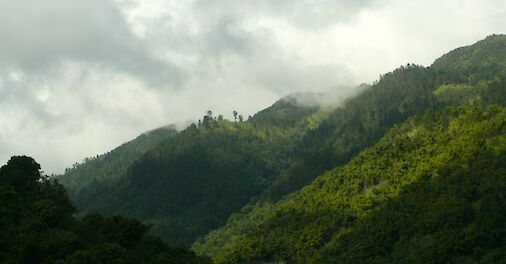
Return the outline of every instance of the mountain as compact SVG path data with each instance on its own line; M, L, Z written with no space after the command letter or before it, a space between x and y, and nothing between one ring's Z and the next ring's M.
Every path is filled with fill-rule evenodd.
M153 233L159 235L172 245L190 245L200 236L224 224L227 218L257 196L269 186L277 175L288 166L292 159L292 147L310 126L315 126L320 118L315 116L320 109L319 105L298 103L304 98L318 98L318 95L305 94L289 95L246 121L231 122L220 117L213 117L210 112L199 122L178 133L168 133L163 137L156 137L156 142L149 137L142 136L110 153L84 163L69 171L61 177L63 184L69 189L78 208L86 213L97 212L108 214L120 214L141 219L153 225ZM114 173L115 176L99 177L104 171ZM143 154L137 147L142 146ZM96 179L105 178L102 182Z
M502 220L504 160L504 107L506 103L506 36L493 35L475 44L452 51L438 59L429 67L408 64L383 75L373 85L361 85L351 97L328 104L329 94L291 94L245 121L241 118L234 122L207 113L202 120L145 148L120 166L121 170L111 170L115 176L94 176L98 170L87 171L81 168L107 168L109 161L96 166L91 159L62 176L80 210L87 213L120 214L153 224L152 232L160 236L171 245L191 245L198 254L211 256L217 263L252 263L278 262L282 263L377 262L426 262L425 256L439 263L483 262L503 259Z
M481 81L486 80L494 80L502 78L506 75L506 55L504 51L506 48L506 35L491 35L475 44L469 46L458 48L436 60L431 67L440 73L449 74L457 76L456 81L461 82L469 82L473 84L477 84Z
M361 150L379 140L385 132L395 124L401 122L411 115L422 112L429 107L438 107L449 104L463 102L465 96L475 98L479 93L483 98L479 100L490 102L505 100L505 95L502 87L506 73L506 35L493 35L473 45L457 49L439 58L428 68L412 64L407 65L381 76L380 80L368 89L347 101L342 108L337 109L316 129L307 133L297 146L300 158L291 164L289 168L263 193L262 197L268 201L276 201L285 195L297 190L309 183L318 175L338 165L344 164ZM435 101L433 95L434 88L439 88L440 94L444 91L446 95L440 95ZM460 91L466 87L467 91Z
M183 248L171 248L166 245L157 237L147 234L150 227L134 219L130 219L118 216L112 217L106 217L99 215L90 215L77 219L72 215L76 212L66 194L65 190L61 184L40 173L40 165L31 158L24 156L11 157L8 163L0 168L0 245L0 263L159 263L210 263L209 259L197 256L192 252Z
M369 89L346 102L343 108L338 108L316 129L307 133L300 141L303 154L264 192L261 202L248 205L230 217L226 226L213 231L195 243L193 247L198 253L210 255L220 263L230 259L242 262L255 262L283 261L305 263L312 260L316 263L325 263L331 260L318 257L324 252L348 252L338 244L329 243L348 232L355 232L355 225L364 221L361 217L370 214L362 211L341 223L338 214L356 206L348 195L353 196L353 192L344 195L340 191L346 189L347 183L368 186L380 185L397 193L410 186L391 185L391 177L400 169L427 166L423 161L432 159L432 155L420 155L417 159L402 163L402 167L388 167L384 164L366 164L367 160L385 159L389 162L395 162L387 149L377 149L380 142L388 142L392 147L405 142L396 142L387 135L405 133L397 127L384 137L383 133L402 122L404 129L410 126L422 128L431 122L429 117L434 116L443 123L461 116L468 117L467 109L474 109L478 117L471 126L481 127L480 118L486 118L490 111L503 111L502 106L506 105L506 73L502 58L506 52L506 38L502 34L487 38L471 46L458 49L443 56L428 68L410 65L385 75ZM504 145L504 128L499 127L494 140L498 145L500 154ZM418 147L437 148L446 154L445 141L439 141L433 144ZM499 175L504 171L504 164L499 156L494 158L497 166L495 173ZM342 262L375 262L369 259L354 255L355 261L342 257ZM450 136L449 131L434 130L431 138ZM384 200L374 200L371 209L377 210L386 204ZM346 176L339 171L350 169L351 182L342 182ZM454 160L459 164L464 161L458 155L449 157L448 166ZM426 203L423 196L411 201L413 205ZM382 177L371 182L365 177L371 173ZM498 118L483 126L504 122L501 113ZM493 217L496 212L484 210L483 214ZM366 158L358 158L372 151L377 153ZM489 110L489 105L501 105L496 110ZM488 69L494 69L494 75L485 74ZM446 248L434 248L450 255ZM367 241L353 240L356 246ZM413 215L402 215L414 222ZM455 167L448 167L445 172L450 173ZM324 219L328 213L331 217L327 223ZM394 236L390 240L403 244ZM466 65L464 71L456 65ZM401 158L411 154L402 152ZM485 242L476 238L475 243ZM464 126L456 131L468 129ZM455 184L452 188L459 188L459 184ZM318 211L320 207L329 211ZM392 257L391 262L400 260ZM412 177L407 174L398 177ZM477 140L483 135L475 135ZM444 222L444 214L439 218ZM468 171L457 177L463 177ZM381 257L372 253L372 257ZM466 146L461 139L457 140ZM455 140L461 135L457 133ZM303 190L295 191L304 186Z
M339 165L344 164L360 151L376 142L389 129L395 124L401 122L413 114L423 111L432 105L431 97L433 89L436 84L436 76L433 71L424 67L412 64L402 67L390 73L385 74L379 82L369 87L364 87L361 93L345 101L341 106L329 113L324 121L316 128L305 134L295 147L295 153L296 159L290 165L273 183L262 195L262 201L272 202L303 187L323 172Z
M424 114L413 117L389 131L380 141L357 156L345 166L337 167L321 176L300 191L276 203L265 217L238 239L229 241L212 255L218 263L257 263L274 262L301 263L404 263L409 262L424 263L437 260L437 263L459 263L491 261L500 256L504 257L506 228L504 205L506 201L506 108L498 106L474 107L452 107L439 111L428 111Z
M58 179L65 187L74 205L80 208L84 208L87 203L94 199L115 186L122 184L124 176L129 166L130 166L150 149L177 134L178 132L173 125L172 125L149 131L105 154L97 156L93 158L87 158L80 164L76 163L72 168L66 169L64 175L59 176Z

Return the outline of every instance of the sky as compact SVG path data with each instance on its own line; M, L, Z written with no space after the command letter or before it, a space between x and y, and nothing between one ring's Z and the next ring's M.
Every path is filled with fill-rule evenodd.
M290 93L309 91L329 91L345 96L344 88L375 81L381 75L409 62L429 66L435 59L457 47L471 44L491 34L506 33L506 1L494 0L288 0L57 0L0 0L0 163L4 164L12 155L30 155L40 162L45 173L62 173L64 169L85 158L106 152L148 130L174 123L182 127L202 117L207 109L230 118L233 109L246 116L267 107L281 97Z

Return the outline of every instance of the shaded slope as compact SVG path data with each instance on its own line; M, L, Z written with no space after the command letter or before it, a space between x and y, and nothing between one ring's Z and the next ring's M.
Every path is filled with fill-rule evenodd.
M85 208L88 203L104 193L109 191L109 189L122 183L124 174L125 175L127 168L137 160L151 148L170 138L178 133L173 126L169 126L149 131L139 136L135 139L120 146L109 152L93 158L86 158L82 164L76 164L71 168L66 170L64 175L58 176L58 178L66 188L70 198L76 207L81 208Z
M292 150L295 143L307 130L309 123L306 119L314 114L320 107L314 106L308 108L287 97L246 122L232 122L206 115L199 126L193 125L176 135L166 139L153 146L125 170L124 175L116 185L105 186L103 191L81 205L84 212L100 212L108 214L122 214L139 218L153 224L153 232L172 244L191 244L198 237L217 227L223 225L231 213L239 209L267 188L273 180L292 160ZM288 115L291 122L283 122Z
M188 129L178 136L151 150L129 169L127 184L91 204L88 210L93 211L119 213L138 217L155 223L154 231L176 244L180 243L189 244L197 237L224 223L229 214L240 208L269 185L289 159L285 146L289 146L290 138L284 138L287 131L281 131L253 129L250 124L234 124L223 120L201 128Z

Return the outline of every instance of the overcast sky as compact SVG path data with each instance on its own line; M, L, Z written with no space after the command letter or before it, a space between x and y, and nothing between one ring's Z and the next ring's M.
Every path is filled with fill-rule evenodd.
M10 156L24 154L34 157L47 173L59 173L75 162L107 151L147 130L172 123L182 124L200 118L208 108L229 118L233 109L246 116L268 106L283 95L298 91L322 91L347 86L373 82L379 75L407 63L429 65L438 57L456 47L471 44L493 33L504 33L506 25L506 1L477 0L257 0L253 1L222 0L0 0L0 163L4 164Z

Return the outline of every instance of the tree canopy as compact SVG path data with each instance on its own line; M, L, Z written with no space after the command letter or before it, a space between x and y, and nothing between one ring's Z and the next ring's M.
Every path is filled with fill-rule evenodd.
M0 262L5 263L205 263L209 261L205 258L198 257L192 252L183 248L170 248L158 238L147 233L151 227L139 221L119 216L109 217L98 215L89 215L82 218L77 218L73 216L76 211L69 199L63 186L56 181L40 174L40 165L31 158L24 156L15 156L10 159L7 164L0 168Z

